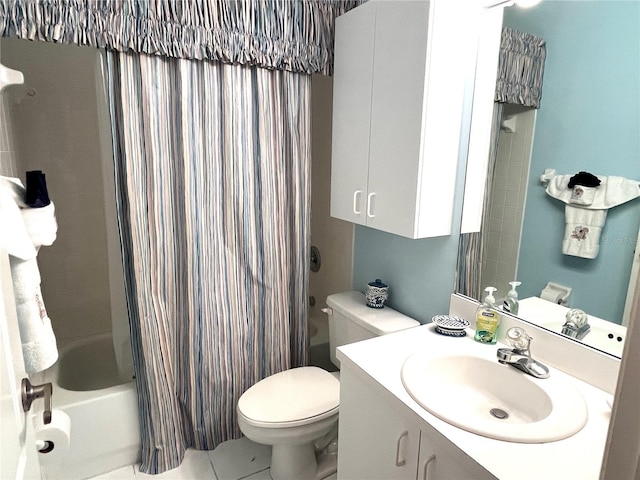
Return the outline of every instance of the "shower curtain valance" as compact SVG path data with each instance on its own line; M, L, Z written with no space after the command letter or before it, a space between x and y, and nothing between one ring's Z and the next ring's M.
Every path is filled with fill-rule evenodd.
M495 101L502 103L508 103L539 108L541 99L544 68L546 56L546 43L544 39L534 35L505 27L502 32L496 87Z
M0 35L8 37L82 45L185 59L209 59L231 64L254 65L265 68L304 73L316 73L331 74L333 67L333 34L335 17L361 4L363 0L101 0L0 0Z

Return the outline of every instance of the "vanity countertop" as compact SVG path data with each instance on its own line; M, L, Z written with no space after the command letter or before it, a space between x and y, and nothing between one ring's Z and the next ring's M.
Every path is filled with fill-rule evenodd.
M492 439L468 432L447 423L431 414L414 401L404 387L401 378L401 369L406 359L415 351L426 350L436 356L459 353L484 356L496 360L496 350L500 345L486 345L473 341L473 330L469 329L465 338L448 337L437 334L430 324L365 341L339 347L337 355L343 367L351 368L364 379L378 384L389 392L493 475L501 480L548 479L598 479L605 445L611 412L611 395L589 384L550 367L552 376L566 378L566 382L572 382L583 396L587 405L589 418L582 430L567 439L539 444L521 444Z
M626 334L626 327L588 314L588 322L592 329L581 341L583 343L618 357L622 356ZM518 315L530 322L560 333L567 314L571 309L567 307L550 302L537 297L531 297L520 300L520 310Z

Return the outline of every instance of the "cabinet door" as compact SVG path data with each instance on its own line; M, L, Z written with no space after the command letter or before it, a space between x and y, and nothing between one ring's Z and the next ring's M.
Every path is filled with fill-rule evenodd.
M461 132L471 115L465 102L472 92L466 87L474 75L477 44L474 10L449 0L369 1L336 19L331 216L410 238L422 238L449 235L451 230Z
M494 480L496 478L470 458L462 451L453 444L447 446L436 440L426 432L421 431L420 446L417 480Z
M424 92L425 88L425 72L430 2L423 1L378 2L376 22L369 164L369 215L367 219L368 226L408 237L415 237L416 209L417 204Z
M383 397L382 392L378 392L353 373L350 368L343 363L341 373L341 384L339 430L338 479L351 480L401 479L415 480L416 476L420 435L419 429L403 416L401 408L395 408Z
M336 19L335 39L332 145L331 198L331 216L359 224L365 224L367 195L372 83L375 19L376 15L376 5L372 3L362 5Z

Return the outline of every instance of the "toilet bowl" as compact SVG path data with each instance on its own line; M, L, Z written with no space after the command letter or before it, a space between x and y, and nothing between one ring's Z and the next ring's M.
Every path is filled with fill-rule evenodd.
M337 459L335 454L317 455L314 443L335 428L338 421L339 397L339 381L337 376L317 367L298 367L278 373L264 379L252 386L240 397L237 408L239 426L244 435L256 443L273 446L270 471L273 480L321 480L336 472ZM335 356L335 347L418 326L418 322L387 307L383 309L373 309L366 307L364 294L357 292L347 292L328 296L327 301L329 308L324 310L329 315L330 349L332 363L339 367L339 363Z
M238 403L238 421L241 431L251 440L260 444L272 445L271 476L275 479L321 479L332 473L330 465L317 464L314 441L327 434L338 422L339 390L339 382L335 376L317 367L299 367L272 375L255 384L242 395Z

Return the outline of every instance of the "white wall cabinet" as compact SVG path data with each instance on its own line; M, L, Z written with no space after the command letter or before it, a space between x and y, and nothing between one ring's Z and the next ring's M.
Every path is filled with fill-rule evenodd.
M338 480L417 480L483 480L496 479L492 475L414 414L382 388L376 389L358 375L353 368L343 362L341 372L341 389L339 431Z
M473 78L479 27L472 20L477 9L467 8L469 2L462 0L377 1L371 0L336 19L333 120L331 216L410 238L434 237L450 234L461 133L465 100L470 94L467 81Z

